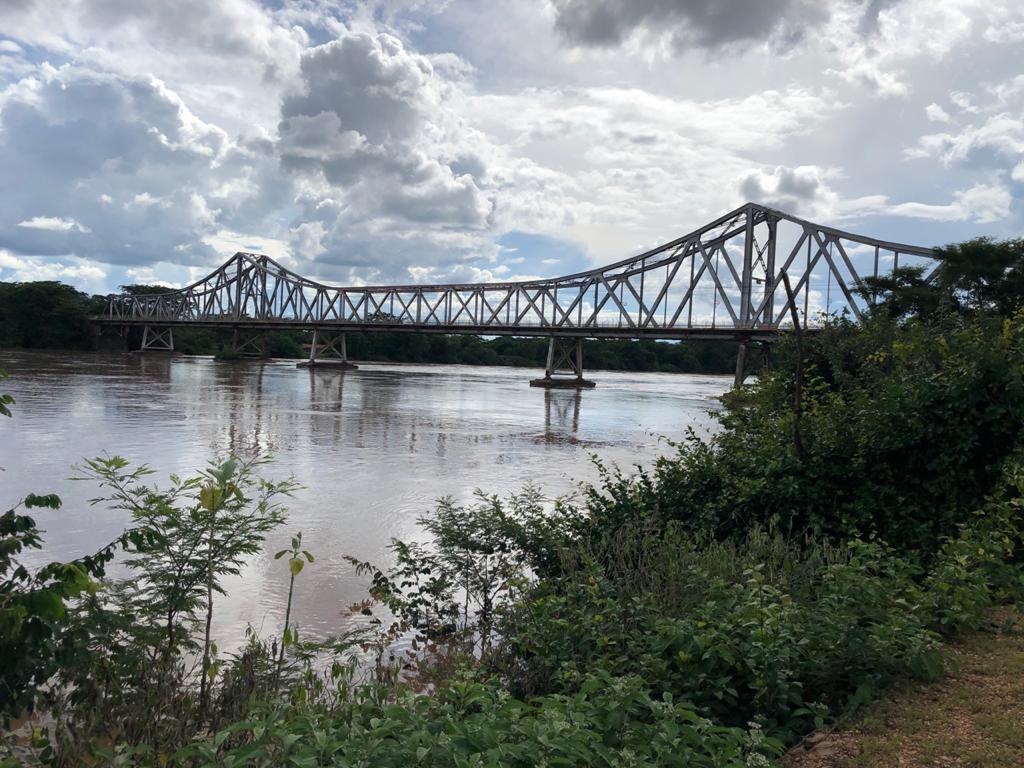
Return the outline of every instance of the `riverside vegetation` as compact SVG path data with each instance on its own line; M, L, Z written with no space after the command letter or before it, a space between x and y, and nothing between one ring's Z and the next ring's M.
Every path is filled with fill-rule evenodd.
M349 561L369 582L368 600L350 608L359 628L312 642L289 619L269 638L251 632L239 653L220 654L208 632L220 586L286 517L281 503L293 485L258 479L264 464L227 457L191 478L151 488L146 470L109 457L87 461L81 473L132 519L126 534L97 554L30 572L16 562L23 549L41 546L41 532L18 507L0 517L0 706L9 726L6 765L285 766L765 766L812 729L863 705L894 680L937 678L947 663L943 640L963 631L988 628L986 608L1024 597L1024 309L1024 243L977 241L950 248L939 278L926 283L911 269L862 288L883 298L862 325L835 318L820 334L779 343L771 369L724 406L722 432L709 442L688 438L650 469L629 477L613 467L578 497L548 503L533 487L504 499L481 494L467 506L444 500L422 520L431 544L394 541L392 567ZM289 600L316 559L297 536L277 557L289 571ZM131 574L126 580L106 579L104 569L119 549ZM54 496L29 496L24 508L60 505ZM394 641L412 635L410 650L398 653Z

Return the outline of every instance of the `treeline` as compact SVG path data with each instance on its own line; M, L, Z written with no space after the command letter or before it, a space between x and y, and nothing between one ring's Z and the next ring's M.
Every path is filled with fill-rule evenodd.
M105 311L105 296L90 296L60 282L0 283L0 348L90 350L95 344L89 318ZM355 360L383 362L545 367L548 340L536 338L454 336L410 333L356 333L347 334L348 355ZM583 363L586 369L656 372L722 374L734 371L738 345L732 341L698 340L675 343L646 340L586 340ZM178 328L174 332L176 351L192 355L231 355L233 340L230 330ZM274 331L265 335L266 352L270 357L299 358L307 356L312 334L305 332ZM169 290L160 286L133 285L123 287L133 293L156 293Z
M106 298L86 294L56 280L18 283L0 282L0 347L32 349L91 349L93 342L89 317L103 313Z

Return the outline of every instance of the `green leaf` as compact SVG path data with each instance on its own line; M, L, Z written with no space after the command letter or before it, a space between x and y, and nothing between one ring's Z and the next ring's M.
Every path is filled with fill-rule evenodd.
M26 508L30 508L43 507L53 509L59 509L62 504L61 500L57 495L53 494L46 495L28 494L23 501Z
M206 485L200 491L199 498L201 506L208 511L214 511L220 506L222 495L219 488L212 485Z
M290 573L293 577L298 575L303 569L304 565L304 561L298 558L293 558L289 560Z

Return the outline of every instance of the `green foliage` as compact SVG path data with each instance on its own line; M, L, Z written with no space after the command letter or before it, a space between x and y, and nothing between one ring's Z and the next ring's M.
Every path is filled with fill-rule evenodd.
M103 574L104 565L112 558L114 544L93 556L67 563L52 563L32 573L16 559L26 549L39 549L42 545L41 533L32 517L18 513L16 507L0 515L0 718L6 719L33 708L36 688L52 676L60 663L59 647L62 639L67 602L93 586L92 578ZM23 503L26 507L41 506L56 509L61 506L57 496L28 496Z
M41 549L42 534L32 517L18 513L18 507L60 509L62 501L55 495L28 494L19 504L0 515L0 720L5 726L11 718L34 709L36 690L55 673L63 661L61 647L66 629L65 622L68 601L94 588L93 578L102 576L117 547L133 535L130 531L95 554L67 563L53 562L32 573L16 559L25 549ZM12 412L6 407L15 401L8 395L0 395L0 413L10 417ZM6 372L0 370L0 378L7 377Z
M75 570L66 565L39 572L31 582L33 589L57 590L54 573L66 580L58 602L47 603L45 618L50 624L47 665L32 659L23 649L3 658L36 665L19 690L25 707L38 703L53 721L48 746L56 765L77 765L95 741L115 734L127 744L147 744L159 749L180 743L209 720L210 690L223 664L210 635L215 593L222 592L221 579L238 574L245 560L260 549L266 534L284 520L284 511L276 499L292 489L292 482L268 482L253 475L263 460L242 461L234 458L214 463L189 479L173 476L167 489L143 484L150 471L145 467L132 468L120 457L89 459L82 470L83 478L98 482L110 495L94 501L128 512L133 526L118 541L125 549L130 577L119 581L94 583L83 579L84 575L102 575L94 557ZM4 592L26 576L16 570L12 579L3 573ZM14 639L33 639L23 628L12 627ZM38 532L29 527L29 545L39 546ZM113 545L100 554L99 567L112 556ZM14 520L25 530L30 523Z
M466 681L455 682L431 696L401 696L383 702L375 690L363 687L331 709L293 707L262 712L176 754L175 763L202 766L245 764L257 766L303 765L444 766L486 766L528 768L539 765L596 766L650 765L733 768L768 764L768 756L778 753L780 745L756 731L721 728L699 717L690 705L667 699L653 700L637 678L589 677L574 696L550 695L525 701L515 699L493 687ZM130 764L157 765L153 755L135 755Z
M103 297L90 297L65 284L53 281L21 283L0 282L0 347L88 349L92 343L89 318L102 310Z
M938 287L951 293L961 311L980 313L990 312L1007 318L1020 310L1024 301L1024 239L997 241L987 237L981 237L936 249L936 255L942 262L936 281Z
M0 415L11 417L12 414L9 407L11 405L15 403L14 399L10 394L4 393L0 393ZM1 368L0 371L0 380L8 378L9 374Z
M997 241L985 236L935 249L940 265L933 275L926 279L921 268L913 267L899 268L889 275L865 279L860 287L861 294L872 300L880 299L873 313L897 319L912 317L931 321L954 314L1008 317L1019 311L1024 304L1024 239Z
M350 333L348 337L348 352L353 359L376 361L541 367L545 365L548 341L544 338L499 337L491 339L468 336L423 335L400 333ZM735 342L698 340L678 343L611 339L607 340L587 340L584 345L585 364L588 369L729 374L734 370L737 346Z
M558 547L566 542L578 521L575 509L558 501L554 514L548 514L540 491L530 486L504 500L478 492L474 504L457 506L451 499L441 499L433 513L418 520L433 540L430 546L394 540L390 546L397 562L386 572L350 558L358 572L372 575L371 595L399 620L390 630L393 635L415 630L417 642L465 644L465 651L475 649L483 656L490 651L495 619L499 612L519 600L531 574L552 572L558 569ZM368 605L362 611L372 616Z
M1005 498L992 502L943 543L928 568L877 541L852 540L842 547L814 541L792 542L780 533L755 529L740 541L717 542L691 535L676 524L661 530L643 526L623 527L612 537L577 548L562 577L542 581L530 596L505 614L497 632L508 641L505 655L492 654L490 672L517 695L556 691L571 695L594 668L615 676L639 676L654 699L664 695L695 703L699 714L723 725L739 726L752 721L788 743L831 716L860 705L896 676L935 679L943 670L941 636L983 625L985 608L1006 597L1019 600L1024 593L1019 563L1023 551L1020 486Z
M275 560L281 559L284 555L289 554L288 564L289 568L289 586L284 625L275 675L275 689L276 689L284 662L285 653L288 646L298 643L298 629L290 625L290 620L295 579L302 571L306 563L314 563L314 557L308 550L302 549L301 544L302 535L300 531L291 541L291 549L281 550L275 554Z
M900 550L934 551L942 537L953 533L969 511L980 506L998 479L1004 460L1018 447L1024 416L1024 315L1004 321L956 322L942 329L917 323L898 325L884 318L872 320L861 329L839 322L806 342L799 450L793 440L795 356L793 345L780 345L776 367L748 389L742 403L731 403L722 417L724 430L708 442L691 437L677 451L637 478L606 471L602 487L592 490L587 501L598 531L615 530L622 522L649 515L722 537L744 532L752 525L773 523L795 534L811 533L839 540L852 536L875 534Z

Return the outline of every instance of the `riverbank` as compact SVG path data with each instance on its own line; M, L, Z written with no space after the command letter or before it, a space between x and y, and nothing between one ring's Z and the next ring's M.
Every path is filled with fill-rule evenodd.
M947 649L951 659L949 672L941 681L928 685L904 683L883 694L881 699L840 723L838 727L810 735L782 761L783 768L875 768L879 766L898 766L902 768L924 768L934 766L971 766L975 768L1011 768L1024 765L1024 631L1020 610L1009 608L989 612L987 628L952 642Z

